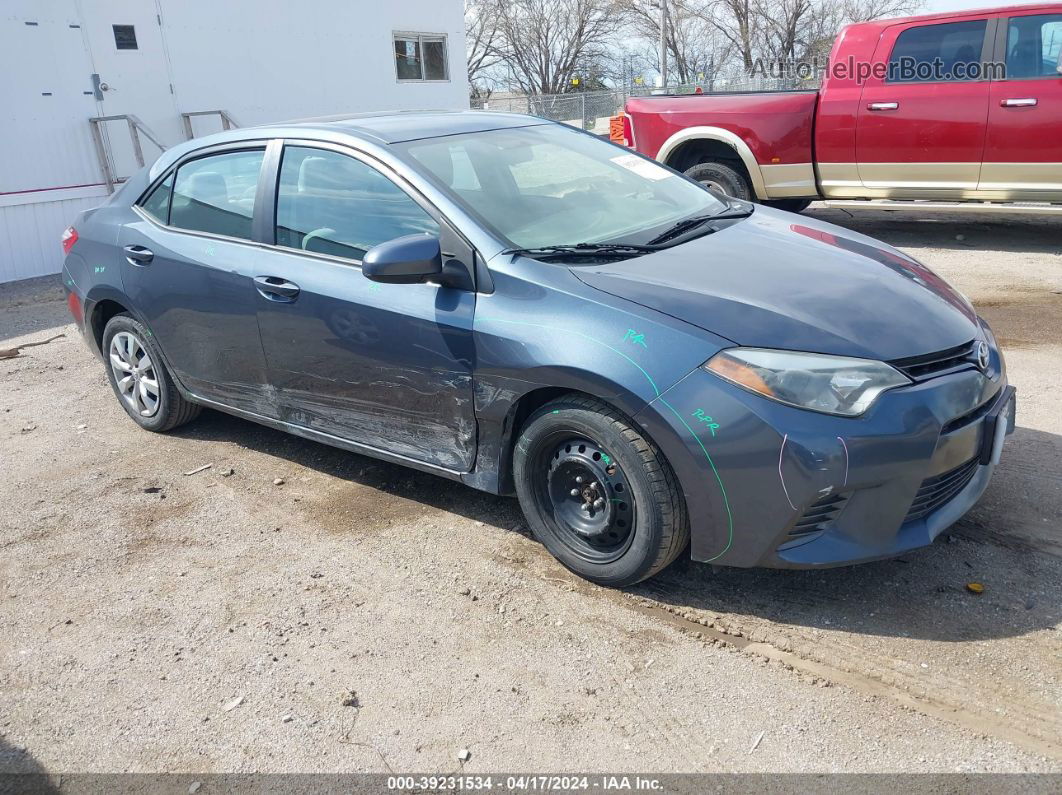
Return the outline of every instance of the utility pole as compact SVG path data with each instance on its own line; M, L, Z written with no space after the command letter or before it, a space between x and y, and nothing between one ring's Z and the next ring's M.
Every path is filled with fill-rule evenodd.
M658 82L658 86L662 88L666 86L667 66L667 25L668 21L667 0L658 0L660 8L660 28L659 51L659 70L660 74Z

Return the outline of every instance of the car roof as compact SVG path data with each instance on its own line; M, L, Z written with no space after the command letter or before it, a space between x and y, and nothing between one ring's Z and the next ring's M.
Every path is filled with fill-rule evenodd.
M348 114L295 120L254 128L256 132L274 128L299 128L339 132L388 144L434 137L499 129L523 127L551 123L547 120L522 114L465 110L417 110ZM242 128L242 132L247 134L248 128Z

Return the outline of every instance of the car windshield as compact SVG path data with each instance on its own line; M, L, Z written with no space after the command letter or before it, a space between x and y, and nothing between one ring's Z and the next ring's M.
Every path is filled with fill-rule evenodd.
M400 145L410 160L509 245L522 249L595 243L643 244L683 219L726 212L727 205L703 187L651 161L586 134L553 123L418 140Z

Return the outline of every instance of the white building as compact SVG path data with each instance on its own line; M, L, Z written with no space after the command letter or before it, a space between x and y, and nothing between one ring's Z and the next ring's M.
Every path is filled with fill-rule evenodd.
M462 0L68 0L3 0L0 8L0 118L0 282L59 272L62 260L59 236L78 211L99 204L109 193L108 180L121 180L138 168L134 140L138 138L147 164L161 151L152 138L167 148L189 137L221 130L225 115L240 127L288 119L373 110L468 107ZM134 136L128 119L89 123L92 118L129 115L142 124Z

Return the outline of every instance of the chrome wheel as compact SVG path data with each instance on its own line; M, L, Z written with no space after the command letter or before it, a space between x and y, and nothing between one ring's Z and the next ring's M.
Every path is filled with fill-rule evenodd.
M699 180L700 184L719 193L726 194L727 192L726 188L720 183L714 180L709 180Z
M109 345L109 359L119 395L130 409L145 418L155 416L160 404L160 390L157 374L149 353L143 342L130 332L123 331L114 335Z

